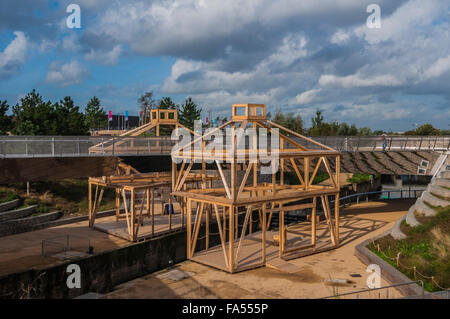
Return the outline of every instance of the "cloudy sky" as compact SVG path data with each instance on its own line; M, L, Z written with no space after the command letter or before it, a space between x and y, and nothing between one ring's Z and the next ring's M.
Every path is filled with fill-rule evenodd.
M169 95L178 103L190 95L203 109L203 119L206 115L210 108L214 116L230 116L232 103L265 103L272 112L278 108L300 114L308 125L316 109L322 109L326 120L344 121L378 129L403 131L428 122L440 128L450 128L450 0L282 0L131 0L125 1L103 0L0 0L0 99L13 104L35 87L45 98L56 101L69 94L82 108L94 94L100 98L105 108L117 113L129 110L130 114L138 115L137 98L146 91L153 90L157 98ZM73 2L81 7L81 29L67 28L67 6ZM369 28L366 22L371 13L366 11L370 3L377 3L381 9L381 28Z

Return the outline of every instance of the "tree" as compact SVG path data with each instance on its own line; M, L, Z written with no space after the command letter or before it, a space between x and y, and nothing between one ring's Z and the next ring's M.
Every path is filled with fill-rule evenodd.
M198 108L198 107L189 96L185 101L180 107L179 112L179 119L180 123L191 129L195 128L194 127L194 121L200 119L200 117L202 109Z
M147 92L138 99L138 102L140 105L141 110L143 115L142 114L142 119L143 123L147 123L150 118L150 109L156 108L155 107L155 101L153 98L153 92L151 91Z
M163 97L159 102L158 108L161 109L176 109L176 105L175 104L170 97Z
M56 114L56 119L57 135L88 135L88 128L85 123L85 119L84 114L79 111L79 106L75 106L73 100L67 95L64 99L54 105Z
M54 108L50 101L46 102L43 101L42 96L33 89L33 91L29 93L23 98L21 98L20 104L16 104L13 108L14 127L12 132L16 135L56 135L57 128L56 127L56 116Z
M12 124L12 120L10 116L6 115L7 110L8 112L9 106L6 101L7 100L3 101L0 100L0 135L6 135L7 133L11 128Z
M58 103L53 104L49 101L45 102L40 94L34 90L21 99L20 104L16 104L13 108L14 125L13 134L20 135L83 135L88 133L86 128L83 114L79 112L79 107L74 105L73 101L70 97L66 97Z
M95 95L88 103L85 109L85 125L86 125L88 129L96 129L105 127L107 124L106 111L101 106L100 101Z
M404 134L407 135L418 135L422 136L435 135L440 135L442 134L440 130L436 128L434 128L432 124L427 123L418 127L414 130L405 132Z
M295 131L299 133L303 133L303 121L300 115L296 115L292 112L285 115L282 113L280 108L278 108L273 118L273 122L281 125L291 130Z

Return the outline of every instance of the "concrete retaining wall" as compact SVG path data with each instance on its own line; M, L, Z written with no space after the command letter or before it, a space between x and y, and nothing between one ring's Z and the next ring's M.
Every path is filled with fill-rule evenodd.
M53 212L49 213L36 216L19 219L7 221L0 224L0 237L5 236L26 232L34 230L39 229L39 225L44 223L58 219L63 216L63 212Z
M186 242L186 230L181 230L173 233L118 249L104 252L64 263L56 266L39 269L32 269L0 277L0 298L23 298L22 286L36 288L36 293L30 297L37 298L73 298L89 292L105 293L110 291L117 285L155 271L166 268L171 260L175 264L186 260L186 253L187 247ZM81 288L68 289L66 283L69 274L66 267L70 264L76 264L80 266L81 272ZM220 236L215 236L210 239L210 247L220 244ZM197 251L205 249L206 239L198 240ZM218 233L216 221L210 223L210 233ZM199 231L199 238L203 237L207 229L203 224ZM243 224L244 214L239 216L239 223ZM253 231L257 230L258 223L253 223ZM253 218L257 219L258 213L254 212Z
M2 212L7 211L19 206L21 201L20 199L16 199L11 201L3 203L0 204L0 212Z
M355 247L355 256L362 261L366 265L372 264L376 264L380 266L381 276L391 284L400 284L407 283L413 281L413 280L409 278L389 264L369 250L366 246L373 241L374 241L389 234L390 230L372 239L369 239L361 243ZM408 285L396 287L404 296L414 296L422 294L422 289L419 285L415 284Z
M4 212L0 213L0 223L7 221L23 218L32 215L35 211L37 205L33 205L27 207L9 211Z

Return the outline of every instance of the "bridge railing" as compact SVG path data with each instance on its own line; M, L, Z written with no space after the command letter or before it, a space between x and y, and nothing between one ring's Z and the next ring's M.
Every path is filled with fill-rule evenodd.
M156 155L169 154L174 143L169 137L114 137L106 136L102 137L94 136L8 136L6 137L0 137L0 158L67 157L106 156L124 156L147 155Z
M53 157L105 156L168 155L176 142L167 137L134 137L100 136L0 136L0 158ZM387 136L385 151L448 151L450 147L450 136L418 136ZM348 137L338 136L326 136L324 137L312 137L317 141L340 151L383 151L383 142L379 136L352 136ZM316 149L320 146L301 140L302 144L311 149Z
M385 141L385 151L446 151L450 149L450 136L386 136ZM317 141L328 146L340 151L383 151L383 141L381 136L324 136L322 137L312 137ZM310 148L314 148L312 144Z

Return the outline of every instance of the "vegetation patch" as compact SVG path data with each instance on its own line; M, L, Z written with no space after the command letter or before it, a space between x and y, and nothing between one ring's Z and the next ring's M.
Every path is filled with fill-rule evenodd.
M400 226L401 231L408 237L402 240L396 240L390 235L379 239L368 245L369 249L381 258L413 280L423 280L426 291L440 291L450 287L450 206L439 210L435 216L422 219L423 224L416 227L409 227L404 220Z
M34 182L30 182L30 194L27 196L26 189L22 183L9 184L0 186L0 199L6 198L6 201L19 198L23 199L23 203L22 207L37 205L36 212L32 215L37 215L47 213L53 211L60 211L67 215L84 215L88 214L88 179L67 179L66 180L56 181ZM115 193L113 189L106 188L103 197L99 210L101 211L115 208Z
M348 178L347 181L351 183L355 183L358 184L368 182L370 182L370 179L371 175L369 174L364 174L356 173L351 176L353 177Z
M19 196L15 193L11 191L7 190L2 190L4 191L0 191L0 203L3 203L11 201L17 199L19 199Z

